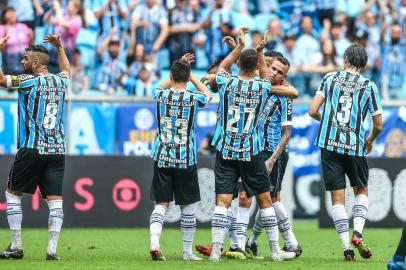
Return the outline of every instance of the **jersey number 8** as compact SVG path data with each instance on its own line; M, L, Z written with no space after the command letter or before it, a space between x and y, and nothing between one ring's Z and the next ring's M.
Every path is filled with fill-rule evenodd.
M56 103L48 103L46 106L45 112L45 116L43 122L43 127L47 129L54 129L56 125L57 120L58 106Z

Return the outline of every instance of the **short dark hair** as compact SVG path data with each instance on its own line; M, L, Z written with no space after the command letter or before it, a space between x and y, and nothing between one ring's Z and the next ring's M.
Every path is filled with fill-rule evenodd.
M273 50L269 51L268 51L264 53L265 57L269 57L273 58L280 57L284 57L283 54L277 51Z
M188 82L190 76L191 70L191 69L190 65L186 62L182 60L175 60L171 66L170 71L170 72L174 81L177 82L184 82L184 83Z
M4 24L6 23L5 18L6 13L10 11L12 11L16 12L16 11L13 7L9 6L8 6L4 8L2 12L2 23Z
M81 55L81 52L79 48L75 48L74 50L74 54L78 54Z
M277 57L273 60L275 61L279 61L280 62L284 65L288 66L289 69L290 67L290 63L288 59L284 57Z
M368 57L366 49L362 46L353 44L347 48L344 54L344 59L347 59L350 65L355 68L363 70L366 66L368 61Z
M49 53L47 49L42 45L33 45L27 48L26 49L27 53L29 51L43 53L49 55Z
M258 55L255 49L247 49L243 51L242 51L239 57L239 62L240 68L242 71L246 71L249 72L254 71L257 69L258 61Z

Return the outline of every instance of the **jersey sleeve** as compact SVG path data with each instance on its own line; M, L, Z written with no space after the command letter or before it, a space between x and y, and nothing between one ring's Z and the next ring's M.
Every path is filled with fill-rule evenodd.
M153 95L155 98L158 97L159 94L163 91L164 91L164 89L160 87L156 87L153 91Z
M292 101L288 98L284 97L280 97L281 103L281 107L282 111L281 116L281 126L291 126L292 124Z
M197 92L193 93L193 94L196 100L199 107L201 108L207 105L209 101L208 97L204 94Z
M63 72L59 72L61 73L56 74L56 76L60 77L62 81L66 84L68 84L70 80L69 76L67 76L69 75Z
M379 92L377 87L374 83L370 86L371 88L371 90L369 100L369 110L372 116L382 114L382 107L380 99Z
M260 83L265 91L268 93L272 93L271 92L272 85L271 82L267 80L262 80L261 78Z
M232 79L232 75L229 73L225 71L220 71L220 72L216 74L216 83L220 86L227 83L228 82Z
M328 83L327 82L330 77L331 77L331 73L327 73L329 74L326 74L321 83L317 91L316 90L316 95L318 95L324 98L328 97L327 96L327 87Z
M7 86L8 89L12 89L21 91L26 92L26 91L30 91L33 86L34 86L36 82L36 77L33 75L27 74L24 74L20 75L8 75L6 76Z

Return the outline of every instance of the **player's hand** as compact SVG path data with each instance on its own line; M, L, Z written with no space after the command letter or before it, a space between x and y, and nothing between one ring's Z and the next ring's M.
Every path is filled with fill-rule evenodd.
M270 174L272 172L274 164L275 164L275 160L273 158L269 158L265 163L268 174Z
M268 42L268 32L267 30L264 34L264 35L263 39L262 39L260 44L256 47L256 50L258 53L263 51L263 50Z
M222 43L226 43L231 49L234 49L237 45L237 44L233 37L229 36L225 36L222 41Z
M3 50L6 45L8 40L10 37L10 35L6 35L5 37L0 38L0 50Z
M186 54L182 56L180 60L187 62L189 65L193 63L195 60L195 55L191 53L186 53Z
M367 137L365 145L366 149L366 154L369 154L372 150L373 146L373 142L368 138Z
M238 34L239 40L239 45L242 45L240 46L245 47L245 35L249 32L249 28L247 27L242 27L239 31L239 36Z
M62 46L61 40L60 39L60 35L55 35L49 34L44 38L44 42L50 43L50 44L56 48L61 48Z
M210 84L211 81L215 80L216 74L209 74L205 76L201 79L201 82L205 84L206 86Z

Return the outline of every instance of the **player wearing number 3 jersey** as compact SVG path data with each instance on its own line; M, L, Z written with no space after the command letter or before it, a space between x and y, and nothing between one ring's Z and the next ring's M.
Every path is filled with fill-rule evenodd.
M150 232L151 236L150 253L153 260L166 260L160 248L160 237L165 216L170 203L174 198L176 203L181 209L181 229L183 233L183 260L202 260L192 253L193 240L196 229L196 219L194 207L194 203L200 201L200 195L196 164L195 120L198 109L205 106L211 98L209 90L197 79L191 73L190 64L195 57L187 53L182 59L174 62L171 67L170 80L164 82L160 87L155 90L154 96L156 108L157 132L152 156L154 160L154 173L151 188L151 198L156 204L150 218ZM192 81L198 92L186 90L187 81Z
M309 111L310 115L321 123L314 143L321 148L321 167L326 190L331 192L332 204L332 216L344 250L344 259L352 262L355 258L349 238L349 225L348 218L344 205L346 182L345 176L347 175L354 190L355 197L353 209L354 227L352 245L357 248L362 258L370 258L373 254L362 238L362 233L368 210L368 165L365 155L371 152L373 143L382 130L381 106L378 89L373 82L361 75L367 63L368 57L365 49L357 45L352 45L345 51L344 70L326 74L317 92ZM374 126L371 133L366 139L363 123L369 111L372 118ZM323 103L325 103L322 115L318 111Z
M65 145L63 115L65 94L68 89L70 66L59 37L54 35L49 35L43 40L54 46L58 54L60 73L56 75L49 73L47 68L49 57L47 49L41 45L28 48L26 54L21 62L26 74L15 76L5 75L0 71L0 85L18 91L18 110L17 153L9 174L7 189L5 193L7 201L7 216L12 236L12 242L9 247L0 253L0 258L5 259L11 258L18 259L23 259L23 252L21 234L22 210L21 203L22 193L34 194L38 186L43 197L47 199L49 210L49 242L46 256L46 260L59 260L56 250L63 219L62 198L62 191L65 161ZM0 39L1 50L7 42L8 36Z

